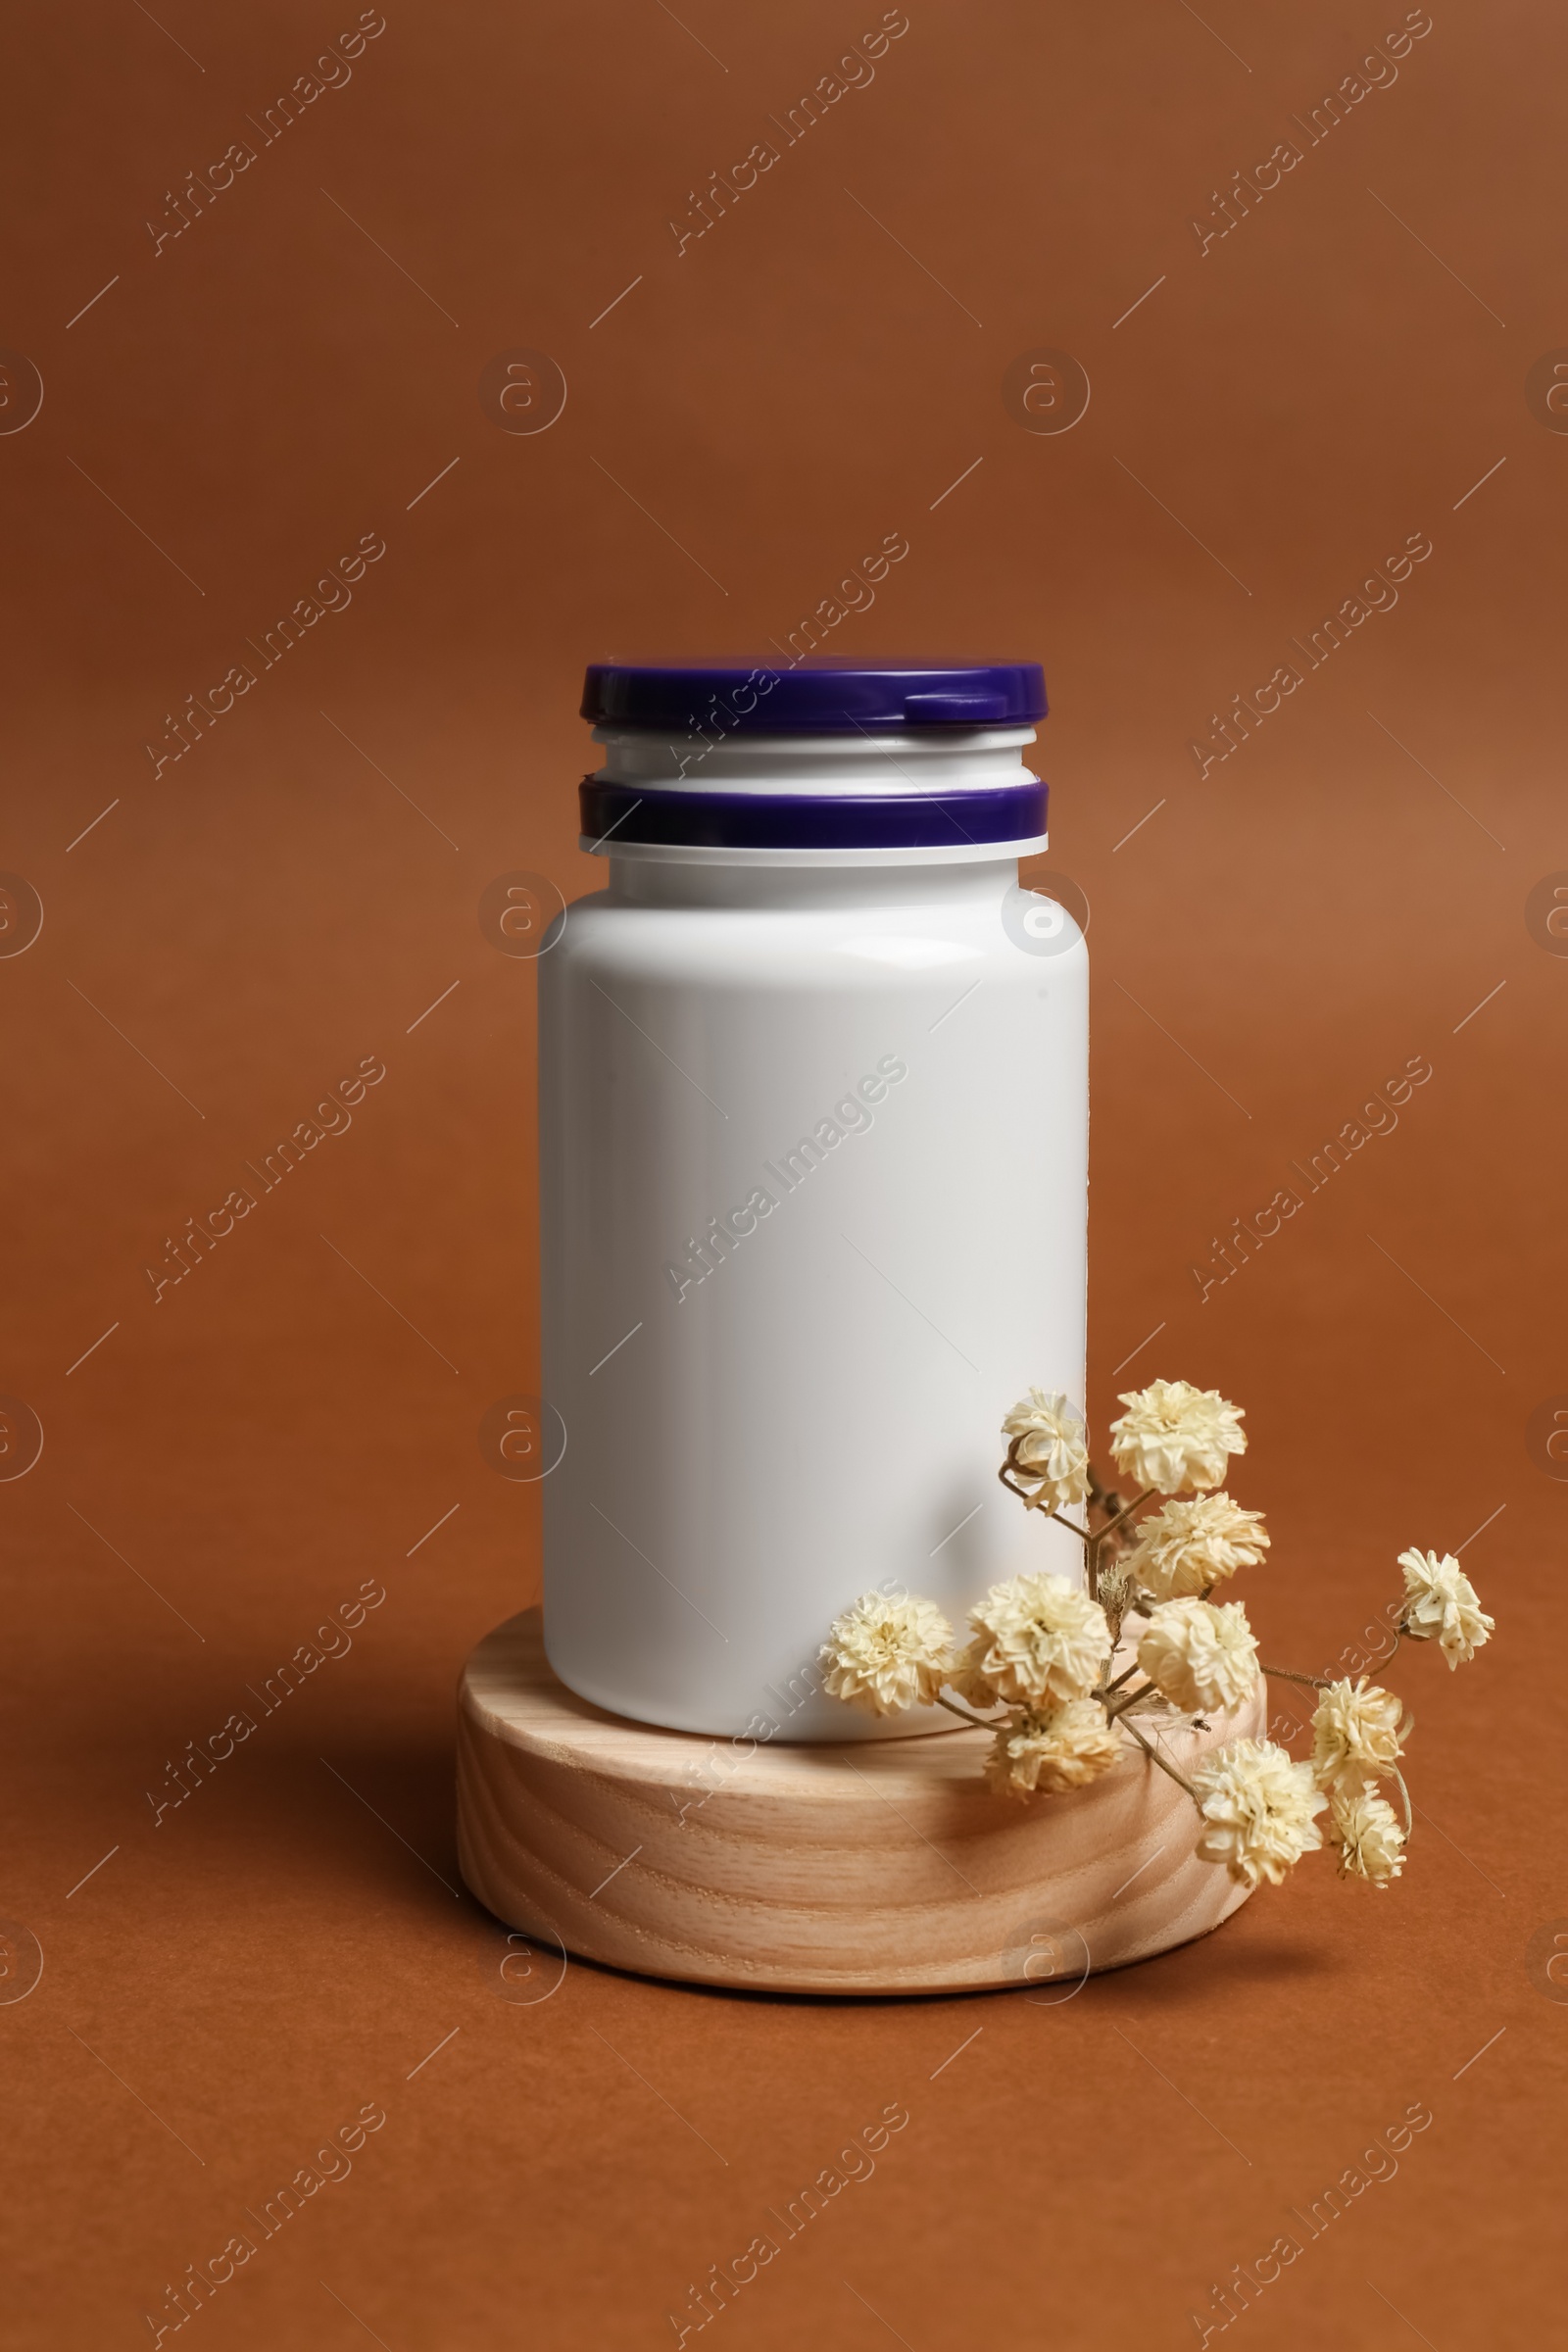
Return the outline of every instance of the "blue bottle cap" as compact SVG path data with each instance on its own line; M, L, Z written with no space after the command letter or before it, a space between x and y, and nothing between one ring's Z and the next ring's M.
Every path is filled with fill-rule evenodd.
M1047 714L1043 669L1037 662L858 662L847 660L824 660L793 666L761 662L710 664L596 663L587 668L581 714L597 726L638 728L683 736L732 732L827 734L864 730L881 733L918 728L966 729L1033 724Z

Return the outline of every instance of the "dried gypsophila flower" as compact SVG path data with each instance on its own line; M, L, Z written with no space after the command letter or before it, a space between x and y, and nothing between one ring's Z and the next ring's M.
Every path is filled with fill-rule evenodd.
M1031 1502L1054 1511L1085 1502L1090 1492L1091 1476L1082 1417L1064 1393L1049 1393L1034 1387L1006 1415L1001 1429L1010 1442L1008 1459L1019 1484L1029 1489Z
M1337 1851L1340 1876L1360 1878L1382 1889L1402 1872L1406 1834L1387 1799L1367 1782L1353 1790L1338 1788L1330 1795L1329 1842Z
M1123 1393L1119 1399L1129 1410L1110 1426L1113 1458L1119 1470L1143 1487L1171 1494L1220 1486L1228 1456L1246 1451L1247 1438L1241 1427L1242 1412L1215 1392L1201 1392L1188 1383L1155 1381L1143 1391Z
M1311 1768L1319 1787L1331 1790L1342 1783L1357 1789L1369 1775L1393 1774L1413 1724L1397 1695L1368 1684L1364 1675L1354 1685L1347 1678L1324 1688L1312 1719L1313 1740Z
M1101 1607L1067 1578L1048 1573L1020 1576L995 1586L969 1613L969 1623L980 1638L965 1654L961 1667L969 1679L979 1676L1003 1702L1037 1707L1088 1695L1111 1651L1110 1628Z
M998 1729L984 1769L994 1793L1025 1798L1032 1792L1058 1792L1082 1787L1111 1768L1120 1751L1120 1736L1097 1700L1077 1697L1044 1714L1022 1709Z
M1156 1601L1202 1593L1207 1588L1232 1576L1239 1568L1257 1564L1271 1543L1259 1513L1242 1507L1224 1493L1200 1495L1191 1500L1169 1499L1138 1525L1137 1541L1125 1559L1128 1570Z
M1241 1603L1218 1605L1196 1598L1184 1598L1156 1605L1138 1646L1138 1665L1163 1695L1184 1710L1232 1710L1257 1682L1256 1644Z
M982 1669L981 1661L990 1648L990 1637L982 1635L973 1639L957 1656L948 1679L948 1687L971 1706L984 1709L1002 1703L998 1691Z
M1263 1879L1277 1886L1302 1854L1322 1847L1322 1836L1314 1817L1329 1801L1316 1787L1308 1767L1272 1742L1243 1739L1207 1756L1193 1771L1193 1788L1204 1825L1196 1849L1200 1859L1224 1865L1234 1879L1253 1889Z
M932 1602L909 1596L895 1599L870 1592L835 1620L818 1657L824 1670L823 1687L830 1696L865 1707L880 1717L936 1700L954 1661L952 1626Z
M1437 1638L1451 1671L1470 1661L1494 1631L1494 1619L1481 1610L1475 1589L1453 1556L1411 1548L1399 1556L1398 1563L1404 1572L1405 1595L1399 1629L1418 1641Z

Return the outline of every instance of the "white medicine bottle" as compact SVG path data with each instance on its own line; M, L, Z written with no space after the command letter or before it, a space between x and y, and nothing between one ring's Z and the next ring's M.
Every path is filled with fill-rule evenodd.
M609 886L561 916L539 965L543 1391L565 1446L545 1484L545 1645L557 1675L582 1696L625 1718L743 1740L843 1740L943 1730L953 1718L926 1708L880 1722L823 1696L816 1653L834 1616L866 1592L916 1592L938 1601L956 1626L991 1583L1030 1568L1082 1577L1073 1538L1010 1506L997 1482L1003 1414L1032 1385L1085 1399L1088 953L1069 913L1018 886L1018 859L1046 847L1046 788L1025 763L1046 700L1037 664L822 663L792 667L596 665L584 694L603 762L581 787L583 847L606 859Z

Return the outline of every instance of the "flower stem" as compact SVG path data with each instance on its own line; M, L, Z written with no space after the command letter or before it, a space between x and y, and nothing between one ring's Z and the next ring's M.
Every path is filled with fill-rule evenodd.
M1395 1766L1394 1776L1399 1788L1405 1818L1405 1841L1408 1846L1413 1831L1412 1806L1407 1788L1402 1776Z
M1087 1539L1087 1572L1092 1596L1097 1597L1101 1561L1106 1544L1124 1521L1143 1504L1155 1490L1152 1487L1123 1506ZM1113 1543L1111 1548L1113 1559L1120 1546Z
M1108 1519L1115 1516L1121 1507L1120 1497L1116 1491L1102 1486L1091 1462L1088 1466L1090 1481L1089 1504L1093 1507L1102 1509Z
M1260 1662L1260 1671L1277 1679L1286 1679L1304 1686L1322 1690L1333 1687L1328 1679L1301 1673L1293 1670L1269 1666Z
M1097 1542L1110 1533L1156 1491L1152 1486L1125 1505L1095 1534Z
M943 1696L939 1694L936 1703L972 1726L991 1732L1002 1727L996 1722L989 1722Z
M1140 1701L1155 1692L1156 1687L1152 1680L1146 1682L1140 1689L1123 1694L1105 1705L1106 1720L1113 1720Z
M1126 1728L1153 1761L1189 1794L1197 1805L1199 1796L1191 1782L1171 1765L1132 1723L1128 1721Z

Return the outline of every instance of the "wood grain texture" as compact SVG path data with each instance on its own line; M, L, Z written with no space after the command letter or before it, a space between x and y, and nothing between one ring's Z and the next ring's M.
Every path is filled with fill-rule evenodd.
M1197 1820L1185 1792L1136 1749L1088 1789L1017 1803L995 1798L979 1776L986 1736L976 1731L840 1746L754 1746L653 1729L606 1714L560 1685L545 1659L537 1609L499 1626L472 1652L460 1683L458 1760L459 1855L464 1878L477 1898L511 1926L546 1936L575 1954L646 1975L760 1989L880 1995L1064 1982L1149 1956L1216 1928L1246 1897L1224 1871L1195 1858ZM1178 1766L1231 1738L1262 1736L1263 1686L1236 1714L1169 1740Z

